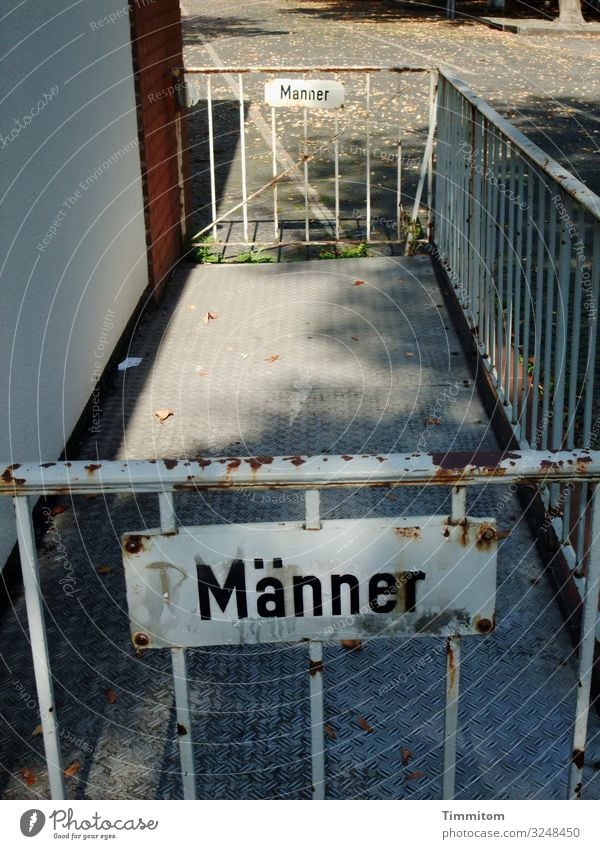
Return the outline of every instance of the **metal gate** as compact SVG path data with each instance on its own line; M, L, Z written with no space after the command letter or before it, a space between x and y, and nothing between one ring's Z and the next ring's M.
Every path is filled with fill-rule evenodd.
M175 557L157 555L184 540L186 529L177 527L173 500L177 492L293 488L305 491L306 522L285 530L302 537L330 533L319 513L319 489L346 486L453 486L451 515L431 519L431 529L452 545L461 534L467 565L476 573L494 567L496 531L492 520L465 517L465 488L475 485L531 484L545 501L548 523L580 589L583 613L579 643L577 703L573 721L568 796L575 799L581 792L600 585L600 500L600 452L595 450L598 431L595 389L598 296L600 285L600 201L450 74L426 69L287 69L285 74L317 73L338 80L345 71L362 77L366 137L364 175L364 232L351 240L377 244L372 227L372 76L383 72L424 74L428 89L428 119L405 231L397 213L392 237L380 241L416 244L444 268L521 450L498 454L339 455L276 457L226 457L189 461L11 464L1 476L0 494L14 499L35 674L52 796L65 798L58 730L30 499L60 493L151 492L159 498L161 529L149 534L123 529L133 645L139 650L168 646L171 652L184 797L195 798L193 743L186 665L186 647L201 644L199 633L190 641L154 626L179 596L168 573ZM284 245L279 189L287 176L298 172L304 212L295 243L333 244L345 240L340 139L348 129L335 112L325 132L326 149L332 152L333 214L310 219L311 167L321 150L310 152L307 111L299 122L301 156L281 170L276 106L270 106L269 179L257 188L248 186L244 75L283 73L282 69L186 69L187 74L206 74L210 216L197 235L211 232L215 243L233 243L220 237L219 225L241 208L241 245ZM493 630L493 591L474 608L470 599L424 607L420 589L407 601L407 585L421 584L419 563L412 562L390 586L398 617L379 620L378 637L402 628L406 634L435 634L447 642L443 798L454 797L461 638ZM342 608L333 608L324 628L293 632L309 644L312 781L314 798L325 796L322 642L373 631L373 617L382 606L378 591L342 625ZM223 212L218 210L212 76L227 73L236 94L241 159L240 198ZM271 192L272 215L263 222L272 232L271 241L253 237L248 205ZM231 572L211 573L203 585L224 612L236 590ZM286 637L252 623L255 631L221 623L222 632L241 643ZM395 128L395 208L404 211L403 133ZM269 578L285 566L276 547L245 552ZM391 531L413 552L416 523L397 522L376 528L375 539ZM180 571L182 581L195 583L198 559ZM145 622L146 589L158 606ZM422 214L428 239L419 239L415 225ZM331 237L312 236L327 226ZM453 586L459 597L469 582ZM425 213L420 201L426 191Z
M355 616L332 616L318 635L308 630L311 725L311 747L313 798L325 797L322 642L365 633L391 637L399 624L405 634L437 634L446 638L447 656L443 778L443 797L454 798L456 742L458 716L461 635L490 633L493 629L493 601L495 594L495 529L491 523L465 517L466 487L481 484L562 484L566 479L593 485L592 517L578 661L578 682L568 796L576 799L581 793L600 583L600 513L597 483L600 479L600 452L531 452L484 453L466 460L464 454L255 458L159 462L53 463L31 466L14 464L3 472L0 494L14 498L35 675L52 798L65 798L65 792L59 738L60 728L54 697L30 499L68 491L73 494L129 492L156 492L159 499L162 539L172 541L186 531L176 526L173 494L182 491L295 488L306 490L306 520L295 532L311 536L320 533L319 490L328 487L363 486L453 486L452 513L440 521L440 538L426 561L433 564L441 558L440 547L453 542L462 546L464 554L452 562L454 568L462 561L467 573L455 584L445 607L417 601L413 612L404 606L395 622L384 617L378 632L372 621L372 604ZM160 547L150 554L145 578L133 558L147 550L153 534L125 534L122 543L125 562L134 573L127 586L134 647L139 650L171 643L174 689L184 798L195 798L193 738L186 666L186 644L199 644L197 640L173 642L158 622L172 603L180 602L164 573L171 566L179 573L186 571ZM491 569L493 588L488 599L465 591L477 579L476 570ZM241 644L262 639L256 618L234 639ZM142 600L154 599L154 610L144 631L140 631L140 592ZM391 527L409 547L414 538L415 527L395 521ZM266 627L265 641L291 637L285 627L278 636ZM197 627L201 628L194 606L191 611ZM394 604L400 586L394 585ZM442 584L439 574L434 583Z

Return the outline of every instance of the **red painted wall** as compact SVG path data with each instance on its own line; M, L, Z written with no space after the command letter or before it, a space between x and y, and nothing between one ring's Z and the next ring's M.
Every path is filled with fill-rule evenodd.
M183 66L181 20L178 0L135 0L130 5L130 14L138 119L150 281L158 296L162 284L172 272L184 249L181 227L180 168L177 155L177 104L171 68ZM182 135L184 185L188 187L187 138L184 118L182 114L179 123ZM190 207L189 192L186 188L183 213L188 214Z

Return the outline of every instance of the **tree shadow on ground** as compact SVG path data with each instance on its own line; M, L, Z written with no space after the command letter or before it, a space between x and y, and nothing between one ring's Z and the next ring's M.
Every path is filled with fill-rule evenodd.
M183 30L183 46L195 46L199 40L203 42L226 38L252 37L274 35L289 35L288 30L270 30L264 27L256 26L256 22L250 18L226 16L220 17L196 16L185 16Z

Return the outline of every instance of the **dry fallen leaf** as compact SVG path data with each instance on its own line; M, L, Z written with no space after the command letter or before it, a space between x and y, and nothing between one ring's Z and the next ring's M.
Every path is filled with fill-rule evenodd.
M200 376L208 376L208 370L202 367L198 367L195 369L195 373Z
M425 776L425 773L421 771L417 770L412 772L406 773L405 777L405 781L410 781L419 779Z
M231 352L234 351L234 348L230 346L226 346L225 349L225 351Z
M353 650L360 651L362 646L361 641L356 639L348 639L344 640L340 640L340 644L344 649L349 650Z
M64 776L69 777L75 775L80 768L81 764L77 761L73 761L68 767L64 769Z
M330 726L326 724L324 726L324 732L327 737L333 740L337 739L337 734L335 730Z
M405 352L405 356L411 358L409 357L414 357L414 353L412 352Z
M20 774L23 780L28 786L32 786L35 782L35 775L33 771L27 768L20 768Z
M359 717L357 721L360 728L367 733L373 733L374 729L370 725L363 717Z
M105 698L108 704L114 704L117 700L117 696L115 692L112 688L109 688L104 691Z
M168 409L155 410L154 415L160 423L162 423L172 416L174 415L172 410Z
M280 357L280 355L276 354L266 357L264 361L268 363L273 363L277 361Z
M33 731L31 736L35 737L41 735L43 732L43 728L41 724L37 724L39 725L36 725Z
M202 321L207 325L212 320L214 320L218 318L218 314L210 311L203 316Z
M54 516L59 515L65 512L68 508L64 506L60 505L57 504L52 507L50 512L51 516Z
M412 756L412 752L408 749L404 748L401 748L401 756L402 764L403 766L407 766Z
M386 499L394 501L399 497L391 493L389 493L384 496Z
M425 425L441 425L441 419L434 417L430 417L423 421Z
M102 575L108 574L112 572L112 567L108 565L103 565L96 567L96 570L95 570L97 574Z
M365 285L365 281L361 280L356 280L353 284L354 287Z
M187 304L187 309L192 310L196 310L196 306L193 304Z
M359 341L359 337L355 336L351 336L351 339L354 341Z

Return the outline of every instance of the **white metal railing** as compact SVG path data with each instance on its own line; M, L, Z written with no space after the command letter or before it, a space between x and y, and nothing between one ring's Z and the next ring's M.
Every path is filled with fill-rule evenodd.
M444 70L439 79L437 134L435 253L441 258L473 333L491 379L521 448L550 449L596 448L600 428L600 408L595 397L598 299L600 287L600 198L548 156L453 75ZM567 480L544 491L546 509L576 579L584 574L589 515L588 484Z
M394 244L414 240L409 223L417 220L424 193L427 218L431 209L433 178L433 158L436 106L437 69L427 67L405 65L392 67L377 66L307 67L190 67L174 69L175 90L184 92L179 98L181 105L196 105L202 98L206 101L210 194L210 221L193 235L192 245L210 234L214 245L275 248L292 244L324 246L345 243ZM265 124L264 143L270 145L271 172L267 181L254 190L249 189L247 137L249 121L246 114L249 79L256 85L287 74L301 75L302 80L325 75L336 80L355 80L357 88L351 102L328 113L321 109L315 113L302 107L302 132L298 138L299 156L294 160L281 142L282 128L290 129L298 110L282 110L266 106L270 114L270 127L261 115L254 119L255 125ZM387 74L396 75L397 85L385 90L384 100L388 107L396 104L397 122L389 139L396 162L395 186L385 190L395 192L394 236L383 239L373 232L372 198L373 194L372 168L375 160L373 133L375 110L372 80ZM223 89L228 98L235 97L239 106L239 197L233 204L221 202L226 211L220 211L216 180L217 166L215 152L215 77L224 80ZM364 140L361 150L364 156L364 235L357 239L343 232L341 208L341 187L344 177L340 159L342 142L350 135L361 134ZM428 80L428 87L410 98L418 103L428 96L428 122L415 185L407 196L403 163L407 132L406 98L400 87L401 76L408 74ZM286 214L282 211L279 189L283 180L293 180L302 194L304 203L303 238L286 239L284 235ZM334 188L334 210L328 209L311 183L311 163L327 151L332 152L331 172ZM272 196L271 222L262 218L260 224L271 223L273 239L251 237L249 209L255 200L269 192ZM221 238L218 227L227 223L240 223L243 239ZM311 142L310 135L314 123L313 115L317 116L319 125L328 127L326 138L318 144ZM330 238L311 234L311 229L330 231ZM232 222L231 216L241 210L242 221ZM357 173L347 175L355 187ZM318 217L310 216L311 205L315 208ZM362 210L357 217L363 219Z
M504 485L510 483L558 484L574 479L590 487L592 495L591 522L580 637L576 697L568 787L568 798L578 798L581 792L595 642L595 630L600 588L600 501L597 484L600 480L600 451L529 451L501 453L492 452L357 456L199 458L193 461L63 462L39 464L11 464L0 476L0 495L14 499L34 669L52 798L65 798L58 724L44 615L44 607L31 511L31 497L64 493L76 494L155 492L159 499L161 530L169 535L177 528L174 497L177 492L266 488L292 488L306 491L306 529L319 528L319 489L344 486L452 486L451 523L465 522L466 487L474 485ZM448 632L443 767L443 798L454 798L459 689L460 633ZM185 647L174 646L171 650L184 798L195 798L193 742ZM321 641L308 642L311 667L310 688L313 797L324 797L323 679Z

